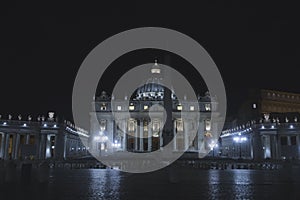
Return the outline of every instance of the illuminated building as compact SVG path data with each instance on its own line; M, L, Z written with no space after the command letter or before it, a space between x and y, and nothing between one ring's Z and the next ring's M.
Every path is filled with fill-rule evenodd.
M161 113L159 109L166 105L165 97L167 89L161 85L162 72L159 66L156 62L150 70L151 77L140 87L136 91L130 98L129 105L124 102L129 98L125 96L121 99L113 99L116 97L108 95L104 90L100 96L96 97L93 103L93 112L91 112L91 125L90 129L91 133L91 147L93 151L108 154L117 151L141 152L139 153L156 151L164 147L165 141L163 133L163 118L154 112ZM194 102L185 97L179 102L174 92L171 88L170 93L170 107L172 115L172 139L174 140L173 147L174 152L184 151L197 153L201 158L211 150L211 144L216 143L217 138L213 137L218 130L218 124L211 123L211 112L217 113L217 102L206 92L204 96L198 96L198 101ZM112 112L116 113L129 112L131 117L115 119ZM189 131L197 132L196 136L191 144L189 144ZM154 115L150 122L149 109L156 109L155 105L160 105L157 109L151 111ZM192 117L195 112L200 112L200 119L196 120ZM191 117L180 117L180 114ZM114 104L111 104L111 100L114 100ZM152 124L150 127L147 125Z
M71 123L66 121L63 123L59 123L54 117L54 112L48 112L48 119L40 115L35 121L30 115L25 121L20 114L15 120L10 114L7 119L0 117L0 158L5 160L12 159L32 159L36 160L51 159L64 160L70 158L74 158L88 154L87 153L88 147L83 146L80 138L87 141L89 136L88 132L80 128L76 127Z
M232 158L244 158L257 160L270 159L278 160L285 159L300 159L300 123L298 122L300 109L300 94L291 93L271 90L260 90L259 92L253 93L254 95L245 102L240 110L241 115L237 119L239 125L236 125L225 130L223 130L221 137L221 148L222 156Z

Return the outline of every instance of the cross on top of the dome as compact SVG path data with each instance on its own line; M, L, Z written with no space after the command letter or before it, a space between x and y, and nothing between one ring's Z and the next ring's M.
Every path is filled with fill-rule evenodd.
M155 62L151 69L151 73L154 74L160 74L161 72L161 70L157 62L157 60L155 60Z

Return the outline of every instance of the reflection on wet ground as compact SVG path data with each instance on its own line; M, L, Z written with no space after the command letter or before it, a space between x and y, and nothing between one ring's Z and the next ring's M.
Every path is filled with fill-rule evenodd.
M74 199L78 200L119 199L192 199L284 199L300 199L300 173L299 169L294 169L286 171L256 170L202 170L183 168L175 168L169 167L165 169L150 173L140 174L133 174L107 169L55 169L51 171L50 180L48 184L35 184L33 179L30 184L26 183L9 183L1 184L1 199L9 200L10 199L45 199L70 200Z

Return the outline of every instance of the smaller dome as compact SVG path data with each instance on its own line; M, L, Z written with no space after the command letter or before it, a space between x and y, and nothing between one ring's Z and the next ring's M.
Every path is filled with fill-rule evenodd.
M157 62L157 60L155 60L155 62L151 69L151 73L154 74L160 74L161 72L161 70Z
M97 96L97 100L105 100L109 99L109 98L108 94L104 91L103 90L98 98Z

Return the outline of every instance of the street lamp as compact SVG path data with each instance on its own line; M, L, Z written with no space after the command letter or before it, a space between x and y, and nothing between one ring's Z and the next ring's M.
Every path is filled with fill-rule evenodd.
M241 155L241 145L242 143L247 141L247 137L241 137L240 135L238 136L233 138L233 141L237 143L239 143L239 158L243 157Z
M116 139L112 145L112 147L116 148L120 148L121 147L121 143L119 143Z

